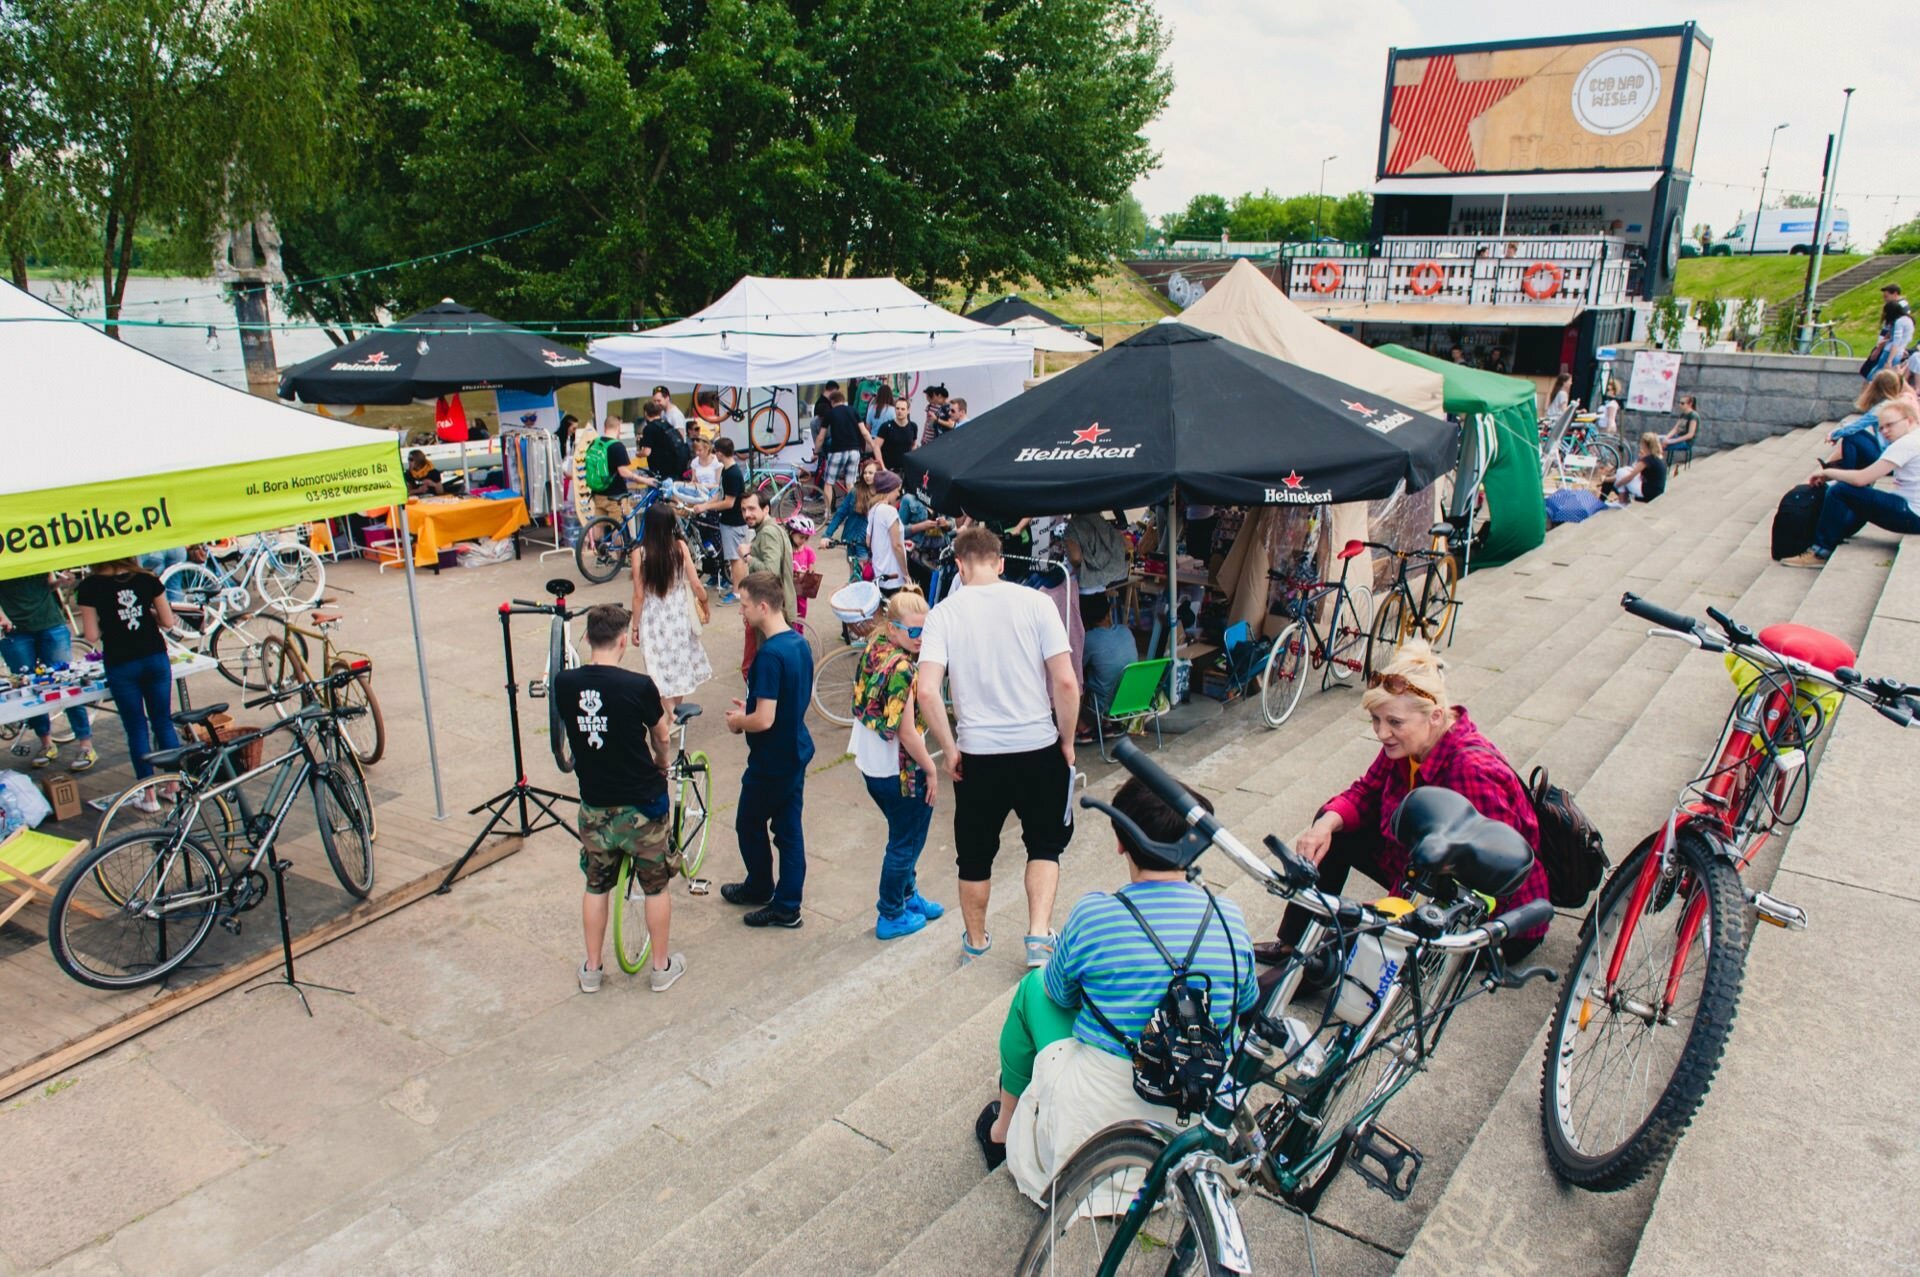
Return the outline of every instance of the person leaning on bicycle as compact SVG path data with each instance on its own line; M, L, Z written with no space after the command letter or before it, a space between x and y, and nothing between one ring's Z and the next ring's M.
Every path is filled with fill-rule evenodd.
M600 434L588 447L583 465L584 475L590 493L592 517L607 517L617 522L625 519L631 484L645 486L651 481L636 468L624 443L619 437L622 421L610 411L601 425Z
M633 875L645 893L645 914L652 952L651 990L664 993L686 970L684 955L669 951L670 898L664 891L678 869L679 854L670 846L670 804L665 776L672 754L667 716L653 680L620 666L628 644L630 617L625 606L603 603L587 610L585 628L590 654L586 665L558 673L549 692L560 708L580 782L581 869L586 881L582 904L585 956L577 974L582 993L598 992L602 978L602 954L609 913L608 894L616 885L622 856L633 858Z

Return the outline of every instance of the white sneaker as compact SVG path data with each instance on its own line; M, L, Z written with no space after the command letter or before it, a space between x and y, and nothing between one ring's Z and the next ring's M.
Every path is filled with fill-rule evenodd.
M649 982L651 991L657 993L666 992L686 971L686 962L682 953L676 952L670 955L668 966L664 969L655 968L650 971Z
M590 994L598 991L601 986L604 970L599 968L589 969L583 961L577 973L580 990L584 993Z
M133 798L131 805L137 810L149 814L159 813L161 805L152 788L149 787L143 790Z

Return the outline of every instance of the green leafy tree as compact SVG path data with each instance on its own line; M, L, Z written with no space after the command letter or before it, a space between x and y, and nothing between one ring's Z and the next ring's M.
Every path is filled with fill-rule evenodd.
M1114 253L1119 254L1135 251L1147 240L1149 229L1148 219L1139 200L1129 193L1119 201L1108 206L1102 214L1108 239Z
M1897 254L1920 253L1920 216L1890 229L1877 251L1884 254Z
M1372 238L1372 197L1364 191L1356 191L1340 197L1337 201L1329 194L1325 208L1321 213L1321 233L1346 241L1363 242Z
M1218 240L1222 232L1229 228L1230 210L1226 198L1210 192L1192 196L1183 212L1179 214L1168 230L1172 238L1200 240Z
M1776 207L1791 209L1812 209L1818 207L1819 201L1817 195L1806 194L1793 192L1787 192L1782 194Z
M33 180L42 208L76 204L94 233L92 254L113 336L139 235L156 228L178 243L210 244L215 232L281 202L307 200L336 180L358 78L344 23L358 0L257 0L244 4L166 0L0 0L0 23L27 58L39 120L34 155L41 162Z

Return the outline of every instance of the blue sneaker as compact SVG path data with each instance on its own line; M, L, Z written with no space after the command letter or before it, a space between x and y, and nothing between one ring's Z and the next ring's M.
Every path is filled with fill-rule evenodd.
M921 930L927 925L927 919L919 913L909 908L904 910L897 918L878 917L876 928L876 939L884 941L903 937Z
M929 922L944 915L944 907L927 899L917 891L904 903L907 909L918 914Z

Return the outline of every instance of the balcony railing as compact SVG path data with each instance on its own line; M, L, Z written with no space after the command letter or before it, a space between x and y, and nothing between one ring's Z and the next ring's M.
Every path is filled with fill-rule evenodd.
M1631 263L1627 242L1615 237L1389 237L1374 256L1336 261L1298 260L1289 263L1289 294L1297 300L1310 302L1399 303L1441 302L1476 305L1521 305L1611 307L1628 304Z

